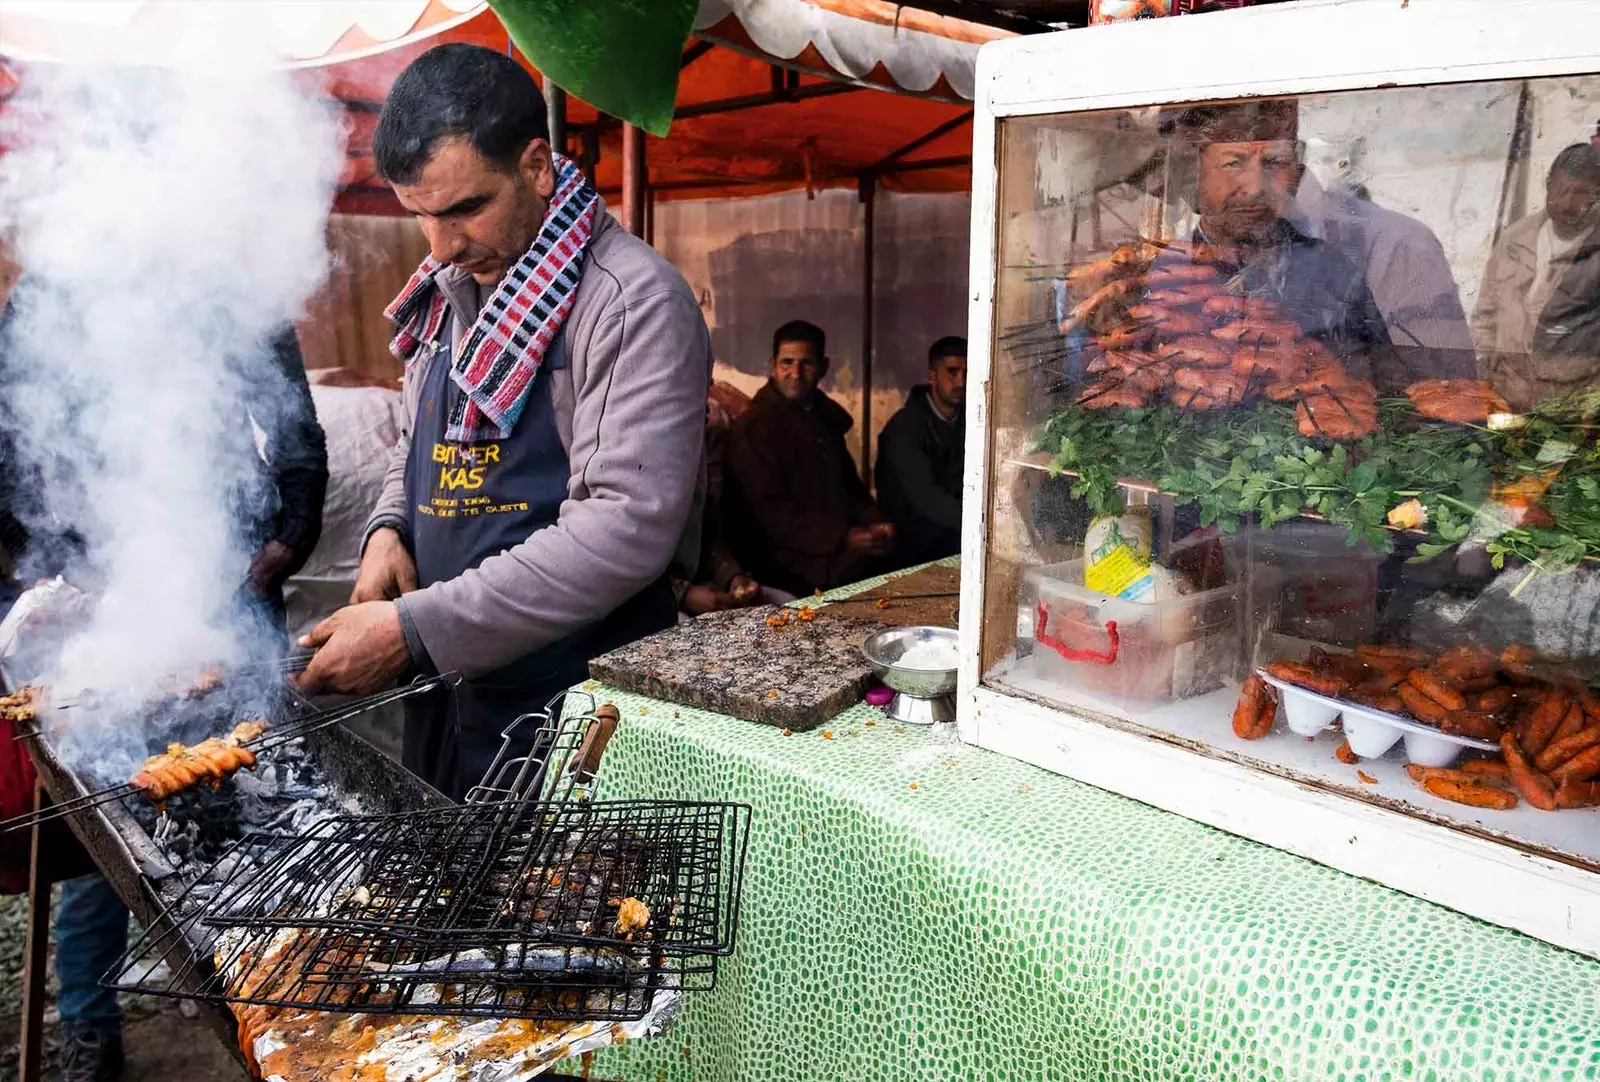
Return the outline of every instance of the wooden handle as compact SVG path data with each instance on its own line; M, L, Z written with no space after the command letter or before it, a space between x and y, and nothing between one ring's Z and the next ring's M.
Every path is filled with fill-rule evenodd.
M595 723L588 731L580 748L574 776L578 782L587 782L593 779L598 770L604 751L620 720L620 712L614 704L607 703L600 706L595 712Z

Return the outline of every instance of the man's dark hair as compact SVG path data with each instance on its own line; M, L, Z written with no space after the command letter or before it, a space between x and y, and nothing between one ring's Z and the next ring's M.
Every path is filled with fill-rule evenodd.
M393 82L372 138L373 155L381 175L392 183L413 183L444 138L464 135L485 161L509 170L531 140L550 138L544 100L531 75L508 56L489 48L466 44L447 44L434 47L410 63Z
M1572 144L1563 149L1556 157L1550 168L1549 178L1559 172L1575 179L1600 184L1600 154L1589 143Z
M793 320L782 324L773 334L772 356L776 357L781 345L786 342L808 343L814 346L819 357L826 356L826 340L824 331L818 326L803 320Z
M928 358L930 368L936 367L940 361L948 357L958 356L963 358L967 357L967 341L963 336L944 336L935 341L929 349Z

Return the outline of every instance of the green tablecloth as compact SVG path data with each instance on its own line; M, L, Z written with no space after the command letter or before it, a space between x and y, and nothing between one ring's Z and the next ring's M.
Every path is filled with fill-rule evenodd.
M737 953L723 964L715 992L689 996L681 1021L664 1037L600 1053L592 1067L596 1078L746 1082L936 1079L1204 1080L1208 1082L1263 1080L1543 1080L1600 1078L1600 963L989 752L946 743L859 706L821 730L786 737L770 728L598 687L625 719L605 756L602 796L731 799L755 806Z

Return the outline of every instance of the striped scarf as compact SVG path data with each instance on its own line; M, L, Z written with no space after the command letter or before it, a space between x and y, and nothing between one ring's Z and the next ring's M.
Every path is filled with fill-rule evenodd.
M463 444L509 436L522 412L546 352L573 307L584 253L591 238L600 201L598 194L573 161L555 153L556 186L540 231L529 248L504 276L453 357L450 376L461 392L448 417L445 439ZM448 301L434 280L443 266L430 256L420 265L402 291L383 313L398 326L389 348L408 365L423 344L435 340L448 310Z

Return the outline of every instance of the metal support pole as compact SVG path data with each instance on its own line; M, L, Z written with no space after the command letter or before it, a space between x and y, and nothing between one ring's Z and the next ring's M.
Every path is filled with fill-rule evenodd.
M550 137L549 144L556 153L567 154L567 96L564 90L554 83L549 77L545 75L543 88Z
M597 166L600 159L600 148L599 133L592 129L583 132L581 141L580 158L580 169L593 180L596 175Z
M27 931L24 949L22 984L22 1013L19 1042L19 1082L38 1082L42 1078L43 1022L45 1007L46 973L51 911L51 886L41 865L41 825L31 827ZM50 803L42 781L35 781L34 810L42 809Z
M622 130L623 212L623 226L636 236L643 237L645 226L645 209L646 162L645 134L643 130L629 123L625 123Z
M862 387L861 414L861 446L860 459L863 478L869 489L872 484L872 420L871 409L873 385L873 352L875 208L876 176L868 172L861 174L858 183L858 196L864 207L863 266L862 279L862 340L861 363Z

